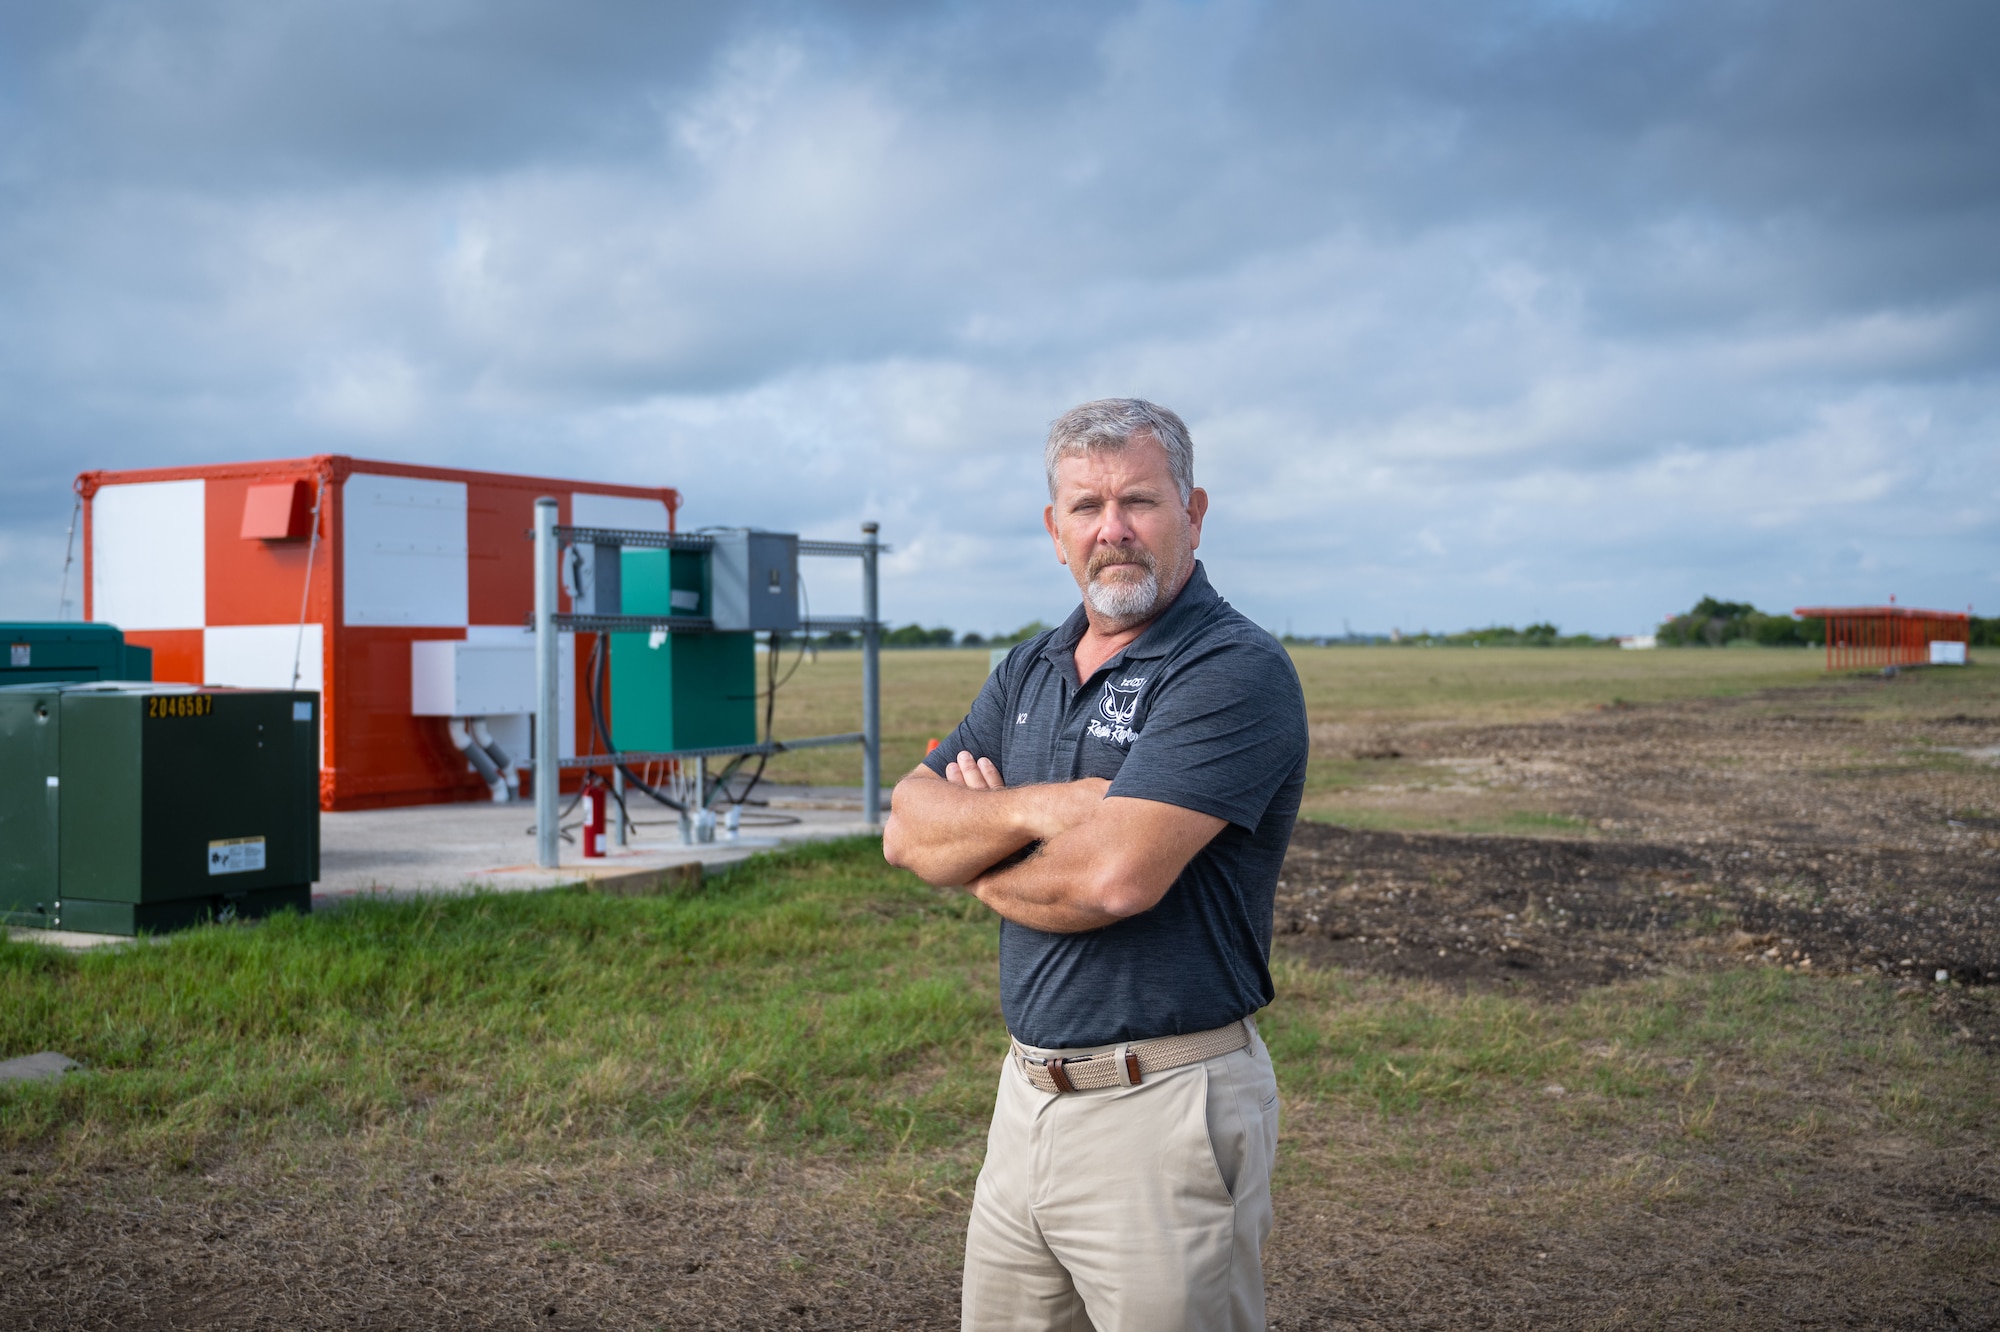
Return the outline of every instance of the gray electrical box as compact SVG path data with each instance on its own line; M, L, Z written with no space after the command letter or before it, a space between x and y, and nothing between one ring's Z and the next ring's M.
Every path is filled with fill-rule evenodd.
M622 613L622 560L620 547L614 545L575 544L565 548L562 558L562 589L571 596L573 613L591 615L618 615Z
M796 632L800 629L798 582L798 537L794 534L740 530L714 533L711 560L712 620L717 630Z

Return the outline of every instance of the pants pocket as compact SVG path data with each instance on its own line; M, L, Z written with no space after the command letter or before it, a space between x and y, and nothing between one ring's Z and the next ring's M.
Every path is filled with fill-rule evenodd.
M1246 1182L1246 1171L1255 1173L1260 1180L1269 1174L1278 1128L1278 1091L1268 1063L1244 1051L1213 1061L1208 1070L1206 1098L1208 1134L1218 1176L1232 1200L1241 1199Z

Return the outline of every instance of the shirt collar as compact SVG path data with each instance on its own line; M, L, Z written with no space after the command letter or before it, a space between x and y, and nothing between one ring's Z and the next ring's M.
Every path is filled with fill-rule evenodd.
M1129 659L1151 659L1165 656L1194 623L1205 617L1221 599L1208 580L1203 565L1198 559L1190 576L1173 602L1131 643L1114 654L1099 668L1100 672L1120 665ZM1051 637L1041 656L1071 680L1076 678L1074 649L1089 626L1085 609L1080 603Z

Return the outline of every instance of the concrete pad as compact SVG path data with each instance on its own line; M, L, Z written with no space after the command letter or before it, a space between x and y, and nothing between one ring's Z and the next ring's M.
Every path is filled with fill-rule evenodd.
M636 827L626 848L612 847L604 858L585 859L576 840L562 844L559 869L547 871L536 865L533 804L469 803L321 814L321 877L311 893L315 912L361 898L405 899L421 895L498 891L530 891L581 884L615 895L644 895L698 886L703 867L716 868L792 844L880 832L862 821L862 789L759 786L754 798L767 803L743 808L741 835L692 846L680 843L678 815L640 795L630 799ZM134 942L126 936L7 927L9 938L71 949L88 949ZM562 825L574 836L581 814L573 813Z
M32 1081L57 1077L82 1065L56 1052L41 1052L36 1054L0 1062L0 1083L20 1081Z
M528 891L581 883L594 884L609 892L632 893L665 891L686 866L718 867L797 842L831 839L880 831L861 821L860 789L758 788L757 797L768 805L744 807L742 834L731 840L719 829L715 843L682 845L676 813L636 796L630 805L636 826L626 848L612 847L603 858L586 859L575 841L563 843L558 870L536 866L532 804L460 804L322 814L321 823L321 878L312 893L315 911L362 897L403 898L427 894L481 891ZM563 825L574 835L575 813Z
M6 928L7 937L15 942L30 943L79 951L136 942L135 938L130 936L12 926ZM147 936L155 941L162 936Z

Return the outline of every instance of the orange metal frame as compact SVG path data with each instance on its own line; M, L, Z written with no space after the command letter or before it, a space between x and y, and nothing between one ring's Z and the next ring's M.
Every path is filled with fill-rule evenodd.
M1923 610L1892 605L1883 607L1796 608L1795 615L1824 619L1828 671L1928 664L1931 641L1970 642L1970 613Z

